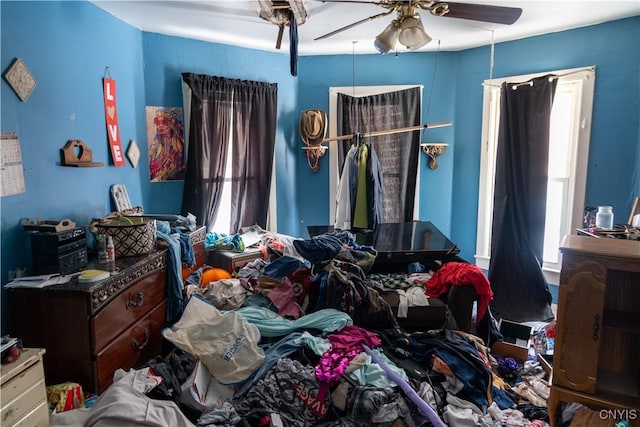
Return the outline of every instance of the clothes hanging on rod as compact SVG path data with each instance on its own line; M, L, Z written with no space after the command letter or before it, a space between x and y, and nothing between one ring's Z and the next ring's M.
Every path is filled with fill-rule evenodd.
M352 189L352 182L356 183L354 178L351 173L356 169L352 167L357 149L357 144L352 144L345 157L344 165L340 174L340 179L338 183L338 188L336 196L336 217L334 225L334 229L351 230L352 218L351 201L355 193Z
M354 228L369 228L367 210L367 166L369 159L369 144L360 144L358 150L356 169L356 180L355 203L353 208L352 223Z
M382 220L382 196L383 188L381 167L375 150L371 144L362 142L362 138L358 134L346 155L340 178L336 200L336 219L334 225L335 229L349 230L353 228L368 229L374 229Z
M369 161L367 167L367 187L368 213L368 227L372 229L376 229L378 224L383 223L383 176L382 167L375 150L372 144L369 144Z

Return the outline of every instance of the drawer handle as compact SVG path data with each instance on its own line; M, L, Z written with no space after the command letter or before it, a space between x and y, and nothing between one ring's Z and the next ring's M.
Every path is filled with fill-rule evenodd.
M138 292L138 293L135 299L131 298L126 303L126 309L128 310L131 308L136 308L142 306L143 302L144 295L143 292Z
M150 336L150 332L146 327L144 330L143 340L142 344L139 344L135 338L132 339L131 344L132 347L134 351L138 351L144 349L149 342Z
M593 335L592 338L594 341L598 341L599 337L600 321L600 315L596 314L594 317L593 331Z

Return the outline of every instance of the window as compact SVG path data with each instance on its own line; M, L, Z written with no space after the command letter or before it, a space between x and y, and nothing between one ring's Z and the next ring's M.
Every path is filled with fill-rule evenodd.
M225 170L221 200L221 202L216 215L215 221L208 231L212 231L217 233L230 234L231 218L231 192L233 172L233 139L230 131L230 142L227 148L227 152Z
M231 220L231 190L233 178L233 140L230 134L230 142L227 148L227 153L225 171L223 183L222 198L214 223L208 231L212 231L217 233L230 234ZM268 215L267 220L267 229L277 233L276 198L275 178L276 174L276 163L274 159L270 191Z
M222 181L222 194L216 217L209 225L207 231L214 231L220 233L229 234L232 222L232 203L231 190L234 179L237 183L239 178L234 178L233 163L234 131L233 133L234 120L238 121L236 113L241 113L242 108L236 109L233 102L221 100L218 104L219 110L218 121L216 129L223 129L222 136L226 131L229 140L225 165ZM277 232L276 173L275 151L274 149L272 164L266 227L270 231ZM187 82L183 79L182 83L185 130L185 151L189 152L188 148L191 116L191 108L192 92ZM201 176L200 181L211 181L209 164L200 167ZM212 154L208 148L198 152L201 156L209 158ZM206 101L200 108L209 115L208 105ZM206 212L197 220L203 221L207 217ZM256 179L253 174L246 179ZM213 132L213 129L205 129L209 132ZM208 191L204 187L199 191Z
M495 175L495 164L500 114L500 87L503 82L521 82L547 74L559 76L551 115L549 161L547 188L547 207L544 237L543 270L549 283L558 284L561 261L559 246L564 235L571 233L582 224L585 194L591 119L595 78L595 67L582 68L488 80L484 81L482 143L478 213L476 255L476 264L484 269L489 269L493 207L493 195Z

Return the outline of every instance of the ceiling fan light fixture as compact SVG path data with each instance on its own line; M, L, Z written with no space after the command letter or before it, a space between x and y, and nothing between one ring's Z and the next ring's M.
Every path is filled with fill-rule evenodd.
M432 41L432 38L425 32L423 37L422 37L420 41L413 45L406 47L410 50L416 50L426 45Z
M398 39L398 24L397 20L393 20L376 38L374 42L374 46L380 53L385 54L394 49L395 49Z
M412 50L416 50L429 43L432 39L425 31L421 22L419 15L415 15L411 16L408 16L403 19L399 26L399 30L398 39L401 44Z

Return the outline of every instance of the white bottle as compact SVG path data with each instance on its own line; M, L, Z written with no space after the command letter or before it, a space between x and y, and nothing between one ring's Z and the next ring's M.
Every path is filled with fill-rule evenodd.
M614 218L612 208L611 206L599 206L596 215L596 229L611 230L613 229L613 222Z
M112 236L108 236L107 247L106 245L107 255L107 262L111 263L116 261L115 260L115 247L113 241Z

